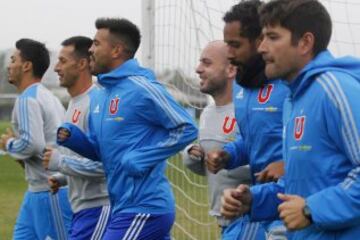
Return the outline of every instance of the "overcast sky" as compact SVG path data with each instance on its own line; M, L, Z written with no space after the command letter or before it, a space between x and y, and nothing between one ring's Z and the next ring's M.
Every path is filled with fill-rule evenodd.
M15 41L24 37L32 38L46 43L49 48L57 50L62 40L71 36L78 35L84 35L92 38L95 33L94 21L99 17L124 17L129 19L141 28L141 4L142 0L0 0L0 29L1 33L0 46L0 50L13 47ZM334 22L334 27L333 42L331 48L342 54L353 54L360 55L360 0L321 0L332 14ZM204 11L203 5L213 5L214 9L209 10L228 10L227 5L232 5L237 0L194 0L193 4L198 4L203 6L196 11ZM186 0L157 0L157 4L168 5L167 10L170 9L171 4L183 2L190 2ZM211 21L218 20L220 29L222 29L221 15L210 16ZM225 9L220 9L222 5L226 5ZM199 28L203 31L203 25ZM179 12L183 9L178 8Z
M99 17L125 17L132 21L137 25L141 25L141 0L0 0L0 28L1 34L0 45L0 49L9 48L13 47L15 41L23 37L32 38L46 43L50 48L55 49L59 48L61 41L73 35L83 35L93 38L95 31L94 21Z

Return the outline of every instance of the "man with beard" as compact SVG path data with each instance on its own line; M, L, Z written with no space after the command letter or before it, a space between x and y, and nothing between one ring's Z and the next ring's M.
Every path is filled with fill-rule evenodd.
M37 41L30 39L20 39L15 43L16 48L12 54L8 68L8 81L15 86L20 94L16 100L12 115L12 121L14 134L9 128L7 133L1 134L0 145L0 149L4 150L11 156L23 162L25 169L25 177L28 183L28 189L24 197L16 222L13 237L16 240L50 239L65 240L70 229L71 219L72 215L67 197L67 188L61 188L56 195L51 193L47 182L48 178L53 172L46 171L42 165L42 155L43 151L47 145L55 145L56 137L56 130L61 123L65 112L64 108L59 100L46 88L41 83L42 78L49 66L50 62L50 58L49 53L45 45Z
M224 209L240 214L249 212L253 219L275 219L280 217L291 232L291 239L300 240L304 239L317 240L337 239L346 240L358 239L360 235L360 174L360 117L358 96L360 91L360 60L350 57L334 58L327 48L331 38L332 24L330 16L324 5L316 0L272 0L265 5L260 11L264 37L258 49L266 62L265 73L270 78L282 78L289 86L291 93L284 106L284 150L285 172L284 181L256 186L250 189L244 185L237 190L238 202L226 198L231 192L224 193Z
M74 215L72 221L71 233L68 239L72 240L101 239L103 235L110 216L110 210L106 182L102 163L86 159L67 149L63 149L59 150L48 147L44 153L43 164L46 169L57 171L65 175L53 175L49 180L51 186L55 191L58 186L67 182L69 186L69 198ZM83 132L88 133L90 100L95 97L98 88L93 83L89 65L90 59L89 49L93 41L89 38L81 36L76 36L64 40L58 57L58 61L55 66L55 71L59 76L60 85L66 88L71 97L65 116L65 122L70 122L79 127ZM66 176L65 181L61 176Z
M238 66L238 72L236 78L236 82L242 87L233 93L233 99L235 107L235 116L242 137L231 143L225 145L223 149L210 152L207 159L207 164L209 171L216 173L223 168L230 169L249 164L251 169L253 184L257 184L271 181L275 181L283 175L282 146L282 130L283 126L282 117L282 110L284 101L287 96L289 91L286 85L279 80L269 80L265 77L264 70L265 64L261 56L256 50L261 40L261 29L258 11L261 2L257 0L245 0L236 5L228 12L224 16L225 25L224 30L224 40L227 44L229 49L229 59L233 64ZM272 224L263 224L269 235L277 234L272 226L277 225L281 226L280 222ZM244 229L241 231L245 232L248 230Z
M234 114L234 106L232 102L232 94L233 84L236 73L236 67L230 63L227 57L227 45L221 40L208 43L201 53L200 62L196 69L196 71L200 78L200 91L210 95L214 100L214 104L212 103L205 107L200 117L198 144L190 144L183 152L183 157L184 163L189 169L195 173L203 176L207 176L209 192L210 215L216 218L218 224L224 231L231 222L220 215L220 210L221 204L220 200L224 189L237 187L240 184L251 184L251 179L249 166L244 166L231 170L221 170L216 175L206 170L205 161L207 152L216 148L221 149L224 144L235 140L238 130ZM222 234L222 239L236 239L236 236ZM257 232L249 232L247 237L251 238Z
M185 147L197 137L197 130L193 121L188 113L176 102L156 79L154 74L151 70L141 67L134 58L140 43L140 32L136 25L125 19L109 18L111 19L98 19L95 23L97 30L90 52L92 73L98 76L98 82L105 88L100 90L96 97L96 101L91 101L90 115L89 136L85 136L75 125L65 124L63 129L67 129L67 138L59 130L59 142L86 157L96 160L100 159L104 164L112 210L112 216L104 236L103 240L122 239L134 239L161 240L170 239L170 232L175 216L175 208L174 199L170 185L165 175L166 163L167 159Z

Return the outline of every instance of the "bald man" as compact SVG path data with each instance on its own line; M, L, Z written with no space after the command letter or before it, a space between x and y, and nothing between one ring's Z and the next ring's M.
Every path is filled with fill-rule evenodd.
M195 173L203 176L207 176L209 188L209 195L210 215L216 218L219 225L223 230L228 227L233 220L227 220L220 215L221 196L224 189L236 187L240 184L250 184L251 180L249 167L245 166L230 170L220 170L217 174L213 174L206 169L205 162L206 153L211 150L217 149L221 149L223 145L234 140L239 131L236 122L234 114L234 106L232 102L232 96L233 84L236 73L236 67L231 65L227 57L227 46L225 42L219 40L208 43L202 52L196 71L200 79L200 91L211 96L215 102L205 107L200 117L199 136L198 144L191 144L184 150L183 155L184 163L189 169ZM234 236L223 236L223 239L227 238L230 239Z

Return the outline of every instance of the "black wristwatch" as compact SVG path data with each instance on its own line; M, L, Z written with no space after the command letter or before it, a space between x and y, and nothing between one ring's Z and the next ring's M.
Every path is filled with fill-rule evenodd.
M304 215L310 222L311 224L313 221L311 211L309 207L307 206L309 205L305 205L303 209L303 213Z

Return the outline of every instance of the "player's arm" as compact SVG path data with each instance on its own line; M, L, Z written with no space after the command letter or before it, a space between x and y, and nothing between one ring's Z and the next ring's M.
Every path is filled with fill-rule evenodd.
M44 131L43 127L44 123L40 107L36 100L31 98L20 98L15 110L18 112L19 120L19 127L18 136L13 135L6 139L6 151L13 157L17 159L24 160L28 159L32 156L36 155L40 155L45 147L45 142Z
M216 174L219 171L224 168L227 169L233 169L238 167L243 166L248 164L248 160L247 155L245 149L245 145L241 135L238 133L236 137L235 141L228 143L224 145L223 149L219 150L214 150L207 153L207 157L206 161L208 170L211 172Z
M188 169L196 174L203 176L206 176L205 155L205 153L203 149L200 145L199 143L195 143L188 145L182 152L182 159L184 164ZM200 116L200 120L199 121L200 125L199 128L201 128L203 121L203 112Z
M47 147L44 153L43 162L44 168L50 170L55 171L59 171L64 174L70 176L84 177L91 178L104 178L104 171L102 163L100 162L74 156L70 156L62 154L59 150L53 148Z
M224 145L223 150L229 154L229 158L225 166L226 169L232 169L236 168L240 166L248 165L249 163L248 157L245 146L245 143L241 135L241 134L238 133L234 142L226 143L228 144Z
M57 193L60 188L60 187L68 185L67 184L67 180L66 176L60 173L55 173L57 174L54 174L49 177L48 178L48 182L50 189L50 190L53 194Z
M204 161L205 155L203 150L199 144L189 144L182 152L182 157L184 165L190 170L195 173L199 175L206 176L206 170Z
M276 181L281 178L284 174L284 162L283 160L279 160L271 163L266 166L262 171L255 173L256 181L260 183L275 181Z
M280 193L284 193L284 182L281 177L278 182L274 182L256 185L252 186L250 189L252 197L252 203L249 215L252 221L271 221L279 219L278 205L283 202L276 196Z
M256 185L250 188L246 185L242 184L237 187L238 188L224 190L224 193L221 200L222 204L221 209L221 214L228 219L232 219L241 215L248 214L252 221L262 221L275 220L279 218L279 215L277 210L279 205L281 201L277 197L277 193L282 193L284 189L281 181L278 183L269 183L260 185Z
M96 149L96 146L90 137L86 134L79 128L75 125L70 123L65 123L58 129L57 138L57 143L61 146L68 148L73 151L84 157L95 161L99 161L99 156Z
M126 159L125 169L126 168L129 174L140 176L159 163L179 152L196 139L198 132L194 122L184 108L179 105L160 84L158 85L153 84L151 85L145 83L146 87L142 86L144 91L137 105L139 117L163 130L165 129L167 133L162 140L155 145L147 146L142 147L130 152L123 157Z
M233 169L238 167L243 166L248 164L248 160L247 155L245 151L245 146L244 142L240 133L237 133L235 141L225 144L223 148L219 150L215 149L207 153L206 164L209 171L215 174L222 169Z
M328 101L324 103L325 124L334 146L338 148L340 153L344 154L347 159L352 163L353 168L348 174L342 183L325 189L306 198L306 203L310 210L314 224L323 229L331 230L342 229L360 224L360 130L360 105L358 99L358 94L360 91L360 87L358 83L355 79L345 79L341 82L332 75L328 75L327 78L331 79L330 83L337 83L338 87L335 88L324 81L321 82L328 90ZM345 87L341 85L345 83L350 84Z

